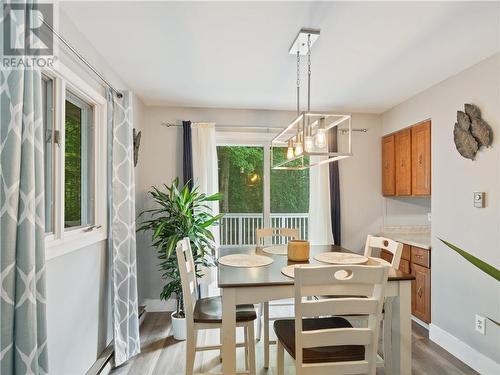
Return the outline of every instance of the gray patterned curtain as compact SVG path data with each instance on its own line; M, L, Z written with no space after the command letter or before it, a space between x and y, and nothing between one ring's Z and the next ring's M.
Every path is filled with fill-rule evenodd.
M108 93L109 121L110 138L107 143L113 148L109 151L110 161L110 182L110 215L109 242L112 262L111 266L113 301L114 351L115 364L118 366L140 352L137 289L136 254L135 195L134 167L133 162L133 117L130 92L124 92L122 98L116 98L112 93Z
M44 144L42 114L41 76L39 71L1 69L0 90L1 103L0 112L0 288L0 306L1 327L0 350L0 374L43 374L48 372L46 315L44 227L44 177L43 154Z

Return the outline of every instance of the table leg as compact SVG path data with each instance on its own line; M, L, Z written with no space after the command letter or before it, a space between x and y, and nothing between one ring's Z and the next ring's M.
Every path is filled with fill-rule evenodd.
M223 360L222 364L223 374L228 375L232 375L236 373L236 340L235 336L236 328L236 290L233 288L223 288L222 291L222 347L222 354Z
M269 353L270 349L269 330L269 302L264 302L263 320L264 336L264 368L268 369L269 365Z
M392 369L395 374L407 375L411 375L412 357L411 309L411 280L399 281L398 292L398 296L393 300L392 309Z

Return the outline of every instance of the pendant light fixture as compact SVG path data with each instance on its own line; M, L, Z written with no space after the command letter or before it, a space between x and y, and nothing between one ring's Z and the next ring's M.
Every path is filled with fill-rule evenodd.
M271 143L271 148L278 147L287 147L286 160L274 163L273 154L271 149L271 169L296 170L305 169L352 156L351 147L352 134L351 119L349 114L320 113L311 111L311 47L319 37L320 31L316 29L310 29L302 28L289 49L290 54L296 55L297 73L296 87L297 95L297 116L290 124L274 137ZM348 136L346 152L329 152L327 148L328 130L336 126L342 126L343 134ZM300 112L300 59L302 55L307 55L307 111ZM322 158L309 159L309 163L306 163L304 157L317 156Z

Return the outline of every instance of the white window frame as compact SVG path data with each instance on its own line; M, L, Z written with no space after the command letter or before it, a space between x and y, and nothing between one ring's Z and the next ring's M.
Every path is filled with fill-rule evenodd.
M107 239L107 101L105 97L63 64L59 63L58 69L52 70L44 70L43 74L53 80L54 100L53 99L54 129L60 133L60 143L55 146L53 170L55 174L54 179L53 195L54 215L53 231L46 234L45 240L47 260L84 248ZM93 209L94 215L94 224L75 228L64 228L64 170L65 162L64 158L65 134L64 122L65 118L65 102L67 90L93 107L94 165L94 205Z

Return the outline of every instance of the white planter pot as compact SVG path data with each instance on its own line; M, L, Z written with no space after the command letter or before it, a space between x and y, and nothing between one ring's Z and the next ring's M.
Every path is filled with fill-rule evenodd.
M186 322L185 318L178 318L174 316L175 314L175 310L171 315L171 320L173 335L176 340L186 340Z

